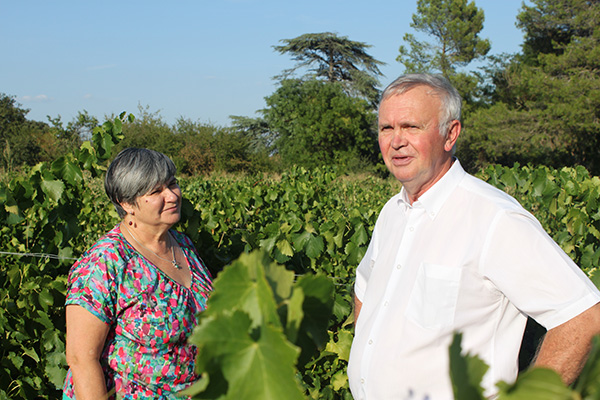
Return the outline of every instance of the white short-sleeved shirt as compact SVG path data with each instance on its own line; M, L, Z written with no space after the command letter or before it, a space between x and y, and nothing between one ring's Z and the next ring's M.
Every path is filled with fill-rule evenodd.
M417 201L410 205L403 190L386 204L379 215L368 249L357 270L355 294L363 304L356 326L348 368L350 388L355 400L413 399L424 400L452 399L448 351L454 332L463 332L462 348L464 353L476 354L490 366L483 383L487 395L494 394L497 381L513 382L518 372L518 354L528 314L549 330L562 324L600 301L600 293L580 269L546 233L538 221L507 194L466 173L456 159L450 170Z

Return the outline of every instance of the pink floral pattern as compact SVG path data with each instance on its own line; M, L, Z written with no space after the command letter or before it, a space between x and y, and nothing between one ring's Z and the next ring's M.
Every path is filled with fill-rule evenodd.
M179 232L171 231L186 256L192 275L192 283L189 289L177 283L145 259L125 240L117 226L104 236L73 265L69 274L69 285L66 303L81 305L104 322L111 325L101 361L104 369L108 391L115 389L121 399L182 399L174 394L187 387L199 377L194 372L196 348L186 342L196 323L196 315L205 309L207 300L212 287L210 274L203 264L189 238ZM69 370L63 390L65 397L74 399L72 376Z

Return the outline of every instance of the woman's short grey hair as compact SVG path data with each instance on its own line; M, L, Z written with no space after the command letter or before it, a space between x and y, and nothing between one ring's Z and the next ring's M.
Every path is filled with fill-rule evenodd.
M104 184L106 193L109 198L115 207L118 214L122 219L126 214L125 210L121 207L121 203L136 204L137 199L159 185L167 183L171 178L175 176L176 168L171 159L162 153L152 150L140 148L126 148L120 152L110 164L107 171Z
M440 75L430 74L408 74L399 77L387 86L383 92L381 98L379 105L388 98L394 95L402 94L413 88L420 86L427 86L433 89L434 93L440 96L441 102L441 107L439 119L439 131L442 136L446 137L451 123L454 119L460 121L461 116L462 100L460 95L447 79Z

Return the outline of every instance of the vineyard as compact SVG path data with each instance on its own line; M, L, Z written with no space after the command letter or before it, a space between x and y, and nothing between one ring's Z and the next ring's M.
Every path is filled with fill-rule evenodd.
M351 399L345 372L352 336L352 288L354 271L367 247L372 228L383 204L400 189L397 182L368 176L352 178L333 168L306 170L297 167L279 176L257 175L186 177L180 179L184 200L179 228L191 238L216 279L214 295L191 340L200 347L199 367L208 373L189 391L196 398L247 399ZM66 368L64 353L64 301L67 270L77 257L101 235L118 222L117 215L102 190L101 180L113 146L120 141L122 118L105 124L76 152L36 167L27 174L0 186L0 252L0 399L59 399ZM600 282L600 178L590 176L584 168L506 167L491 166L481 172L478 176L512 195L535 214L555 240L598 286ZM565 388L550 371L529 370L515 385L503 385L504 398L531 399L531 386L539 390L541 381L554 395L540 394L543 399L596 398L600 397L598 351L596 346L583 377L574 389ZM457 398L480 399L476 381L486 368L474 357L460 355L460 336L451 350ZM242 359L251 347L254 355Z

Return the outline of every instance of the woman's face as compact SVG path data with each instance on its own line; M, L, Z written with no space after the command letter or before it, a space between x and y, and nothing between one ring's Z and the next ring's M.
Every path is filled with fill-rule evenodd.
M175 177L173 177L165 183L157 186L152 189L147 193L137 198L134 205L131 206L133 210L136 223L151 226L166 226L169 228L180 220L181 212L181 190Z

